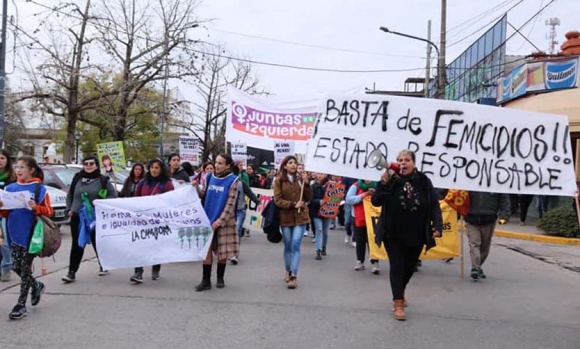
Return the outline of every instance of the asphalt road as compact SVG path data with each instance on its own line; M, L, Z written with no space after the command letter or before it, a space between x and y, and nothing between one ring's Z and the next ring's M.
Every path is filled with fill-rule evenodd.
M525 251L527 242L496 238L489 261L483 266L489 278L478 282L460 278L459 258L447 264L442 261L426 261L407 289L408 306L406 323L392 319L387 262L381 262L381 275L372 275L369 270L354 272L355 250L343 243L344 230L331 231L327 257L321 261L314 260L314 245L308 237L303 240L303 257L296 290L287 290L283 280L282 244L270 244L259 231L243 239L240 265L226 267L226 288L196 293L193 288L201 280L201 265L192 263L163 265L159 281L150 281L150 268L146 268L145 283L131 286L129 279L133 270L116 270L105 276L97 276L98 265L93 258L81 264L76 283L65 285L59 280L66 272L70 239L66 239L54 262L46 261L50 274L41 278L48 288L37 308L28 306L28 317L19 321L8 321L8 314L17 299L17 281L0 285L0 348L254 348L486 348L580 348L580 274L557 263L542 261L536 255L567 254L571 263L580 266L580 254L575 246L557 247L536 243L526 248L535 249L536 257L513 248L520 246ZM94 256L88 247L86 258ZM212 280L215 284L215 267Z

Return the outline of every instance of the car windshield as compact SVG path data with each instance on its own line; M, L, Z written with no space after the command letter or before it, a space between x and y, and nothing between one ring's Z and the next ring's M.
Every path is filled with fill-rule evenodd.
M60 169L55 169L53 172L67 188L70 188L74 175L78 172L78 170L70 168L64 168Z

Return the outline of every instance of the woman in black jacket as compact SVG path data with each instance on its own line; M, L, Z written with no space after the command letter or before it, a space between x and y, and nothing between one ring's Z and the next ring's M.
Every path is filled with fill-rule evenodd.
M441 236L442 228L442 217L436 191L428 177L415 169L415 153L409 150L404 150L399 153L397 160L399 167L399 172L392 175L387 169L383 174L375 192L372 197L372 204L382 208L375 242L379 245L384 242L389 257L390 269L390 280L394 304L394 317L398 320L406 320L404 309L406 303L404 294L406 287L412 276L424 244L428 249L436 245L434 239Z
M124 197L126 198L133 197L135 192L136 187L140 180L145 177L145 170L144 165L140 163L133 164L133 166L128 177L127 177L119 194L119 197Z

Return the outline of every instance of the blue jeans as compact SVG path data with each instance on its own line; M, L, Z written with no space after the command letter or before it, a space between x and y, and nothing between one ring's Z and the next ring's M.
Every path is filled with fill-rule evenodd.
M240 208L240 210L236 210L236 224L238 235L241 238L242 238L244 234L243 225L244 222L246 217L246 209L241 210ZM241 239L240 240L241 243Z
M300 259L300 251L301 243L306 226L306 224L301 225L293 226L287 226L281 227L283 237L284 247L284 255L285 269L293 275L297 275L299 267Z
M12 260L11 254L11 250L7 240L6 219L2 219L1 223L4 234L4 241L0 248L1 259L1 263L0 267L2 274L6 273L12 270L13 265Z
M328 233L331 223L333 219L324 218L320 217L314 217L314 225L316 233L315 237L316 247L317 250L321 250L326 247L328 239Z
M353 237L352 241L356 241L354 240L353 229L353 223L354 217L352 217L352 212L353 206L351 205L346 204L344 205L344 209L345 221L344 219L345 225L346 233L349 237Z

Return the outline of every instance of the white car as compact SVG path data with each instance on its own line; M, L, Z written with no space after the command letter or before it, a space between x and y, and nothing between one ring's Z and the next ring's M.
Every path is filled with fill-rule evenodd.
M50 199L52 207L54 211L53 215L51 218L55 223L59 225L66 224L70 224L70 219L67 213L66 208L66 199L67 193L59 189L50 186L46 186Z

